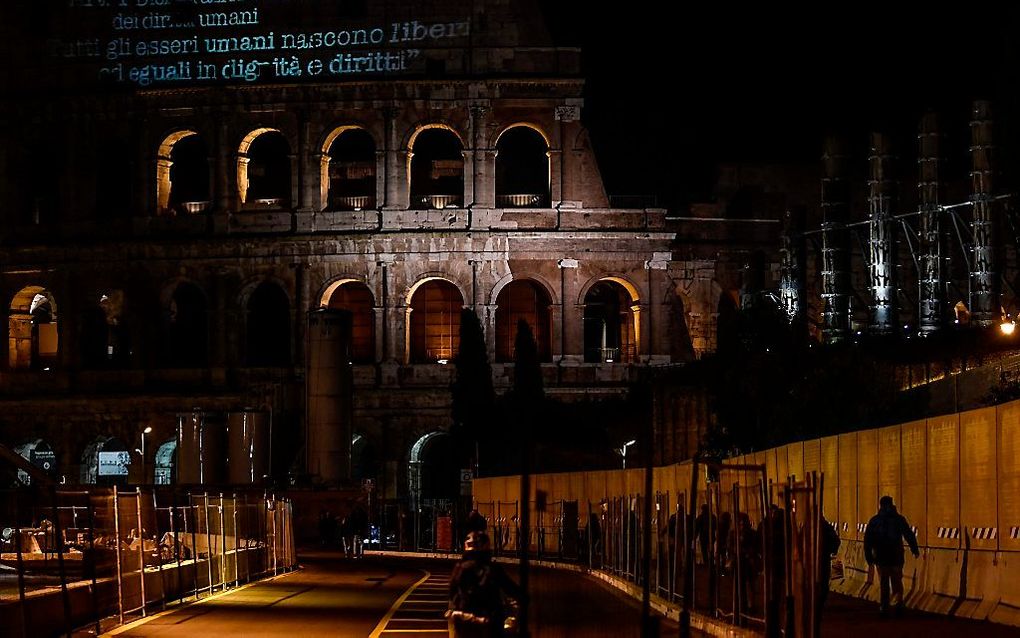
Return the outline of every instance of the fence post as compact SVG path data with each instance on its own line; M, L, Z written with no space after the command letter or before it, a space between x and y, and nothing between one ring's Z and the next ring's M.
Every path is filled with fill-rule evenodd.
M28 610L26 602L26 598L24 576L24 566L22 550L20 507L20 494L15 490L12 494L14 500L15 518L15 535L17 566L17 575L19 598L21 610L22 632L22 636L26 638L29 635L27 629L29 625L27 616Z
M685 518L685 528L686 532L685 543L685 568L684 591L679 619L679 634L681 638L691 638L691 608L693 604L694 585L693 578L695 554L693 536L693 516L689 515L697 509L697 473L699 460L696 455L692 460L691 493L688 514Z
M221 591L225 591L227 583L226 570L226 561L227 553L225 527L225 522L223 509L224 505L224 495L220 491L219 498L218 514L220 531L220 567Z
M95 634L98 636L101 632L101 627L99 613L97 575L95 545L94 541L95 537L94 529L95 521L94 510L91 491L86 491L88 522L88 538L90 553L89 567L90 571L92 585L91 600Z
M60 520L59 509L57 503L57 492L55 487L51 487L50 492L52 513L54 518L53 525L54 540L56 549L58 568L61 580L61 594L66 633L69 637L73 631L70 601L67 585L67 576L63 553L64 546L63 529ZM46 552L49 552L51 548L47 546Z
M147 603L145 585L145 575L144 544L145 536L142 523L141 506L141 491L140 487L136 487L136 515L138 534L137 539L139 543L139 565L141 601L141 608L142 618L146 617L146 609Z
M124 624L123 593L123 582L122 559L119 508L119 494L116 486L114 486L113 491L114 516L116 543L117 590L118 596L118 615L120 624Z
M162 538L160 535L159 512L156 491L155 487L151 487L154 520L155 524L154 543L157 559L157 566L161 588L160 597L161 609L165 611L166 607L166 583L163 571L163 563ZM172 511L167 515L172 519Z
M204 491L204 512L205 530L207 545L207 572L209 592L212 595L214 588L213 582L212 567L213 554L212 549L212 537L209 522L209 499L208 492Z
M181 547L175 523L175 519L177 511L177 493L175 489L171 489L171 501L169 522L171 535L174 543L173 549L177 567L178 598L179 602L183 600L183 573L181 565Z
M237 495L235 491L232 495L232 516L234 547L234 586L237 587L239 583L239 553L238 544L239 535L237 525Z

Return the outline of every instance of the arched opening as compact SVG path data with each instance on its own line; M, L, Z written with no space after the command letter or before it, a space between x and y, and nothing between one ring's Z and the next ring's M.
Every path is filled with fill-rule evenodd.
M129 471L132 461L130 450L124 442L116 438L108 436L99 436L86 447L81 457L80 474L80 480L81 484L98 485L127 485L129 478Z
M460 485L460 461L457 457L453 438L446 432L437 431L426 434L416 441L411 450L409 468L409 491L413 503L416 507L423 504L440 505L447 504L459 497Z
M257 367L270 367L287 366L291 363L289 299L279 285L269 282L263 282L256 287L249 297L246 310L246 343L247 365Z
M166 309L167 333L167 351L166 360L171 367L200 367L206 365L208 356L207 302L202 292L196 285L186 282L182 282L177 285Z
M720 296L717 311L716 340L716 352L721 353L732 352L740 347L740 308L737 301L738 291L723 291Z
M207 211L211 204L211 193L210 189L208 151L202 138L194 131L187 130L176 132L168 136L160 146L157 161L157 203L160 214L193 214Z
M584 309L584 335L585 361L591 363L629 363L635 361L637 356L637 300L628 289L617 280L603 279L594 284L585 296Z
M419 284L413 291L408 308L408 342L409 363L447 363L457 354L459 347L460 314L463 306L463 298L458 288L448 281L441 279L429 279Z
M379 473L379 469L377 453L374 445L365 437L359 434L355 434L352 439L352 479L359 483L367 479L375 480Z
M376 152L375 143L371 135L363 129L356 127L341 127L334 131L325 141L321 163L321 182L323 190L323 203L328 210L357 211L375 207L376 187Z
M154 484L159 485L168 485L175 484L177 480L176 465L177 439L171 439L161 444L157 449L154 458Z
M291 199L291 171L290 146L281 132L275 129L263 128L254 131L244 138L239 149L238 162L238 186L241 203L248 208L264 208L273 209L289 207Z
M459 138L450 128L432 127L421 130L412 138L409 159L410 200L411 208L418 209L431 209L454 208L462 206L464 189L464 165L463 148Z
M374 297L367 285L359 281L347 279L335 282L324 293L320 303L321 307L349 311L352 316L352 337L351 350L352 362L358 364L371 363L375 361L375 328Z
M549 297L544 288L531 280L523 279L510 282L500 292L497 298L495 360L500 363L513 361L517 326L519 320L523 319L529 324L537 344L540 361L545 362L551 361L551 317Z
M550 167L549 146L545 137L538 131L528 125L516 125L504 131L500 136L496 145L496 161L495 172L496 204L500 207L548 207L550 200Z
M57 307L55 300L50 292L39 286L28 286L17 293L12 300L9 317L9 367L13 370L50 370L57 362L59 341Z
M100 295L95 304L88 307L84 313L81 338L83 366L90 368L113 367L125 365L129 356L128 333L123 323L124 307L124 296L122 290L108 290Z
M44 439L33 439L15 447L15 452L51 477L58 477L58 471L55 451ZM24 485L29 485L31 481L30 475L19 469L17 473L18 482Z

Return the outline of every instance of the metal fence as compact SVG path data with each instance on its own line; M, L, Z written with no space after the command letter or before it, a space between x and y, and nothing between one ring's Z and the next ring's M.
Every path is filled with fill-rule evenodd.
M775 635L782 628L801 636L815 635L818 614L813 612L820 570L812 548L818 548L821 490L816 482L767 483L764 465L692 465L689 484L675 486L676 490L612 495L596 501L558 500L530 501L531 523L526 539L520 524L520 501L475 501L474 508L485 518L495 556L518 557L526 548L532 558L577 564L640 586L647 580L653 596L688 613L697 613L735 627L747 627ZM466 520L447 509L447 523L440 517L425 517L433 527L423 538L445 537L436 526L448 525L453 531L454 543L392 543L389 548L425 551L458 551ZM394 517L385 515L380 518L382 537L398 538L389 526ZM643 553L645 531L650 531L650 555Z
M93 488L75 491L40 488L24 488L0 491L0 622L9 636L57 635L88 627L99 633L103 619L114 618L118 623L164 609L168 603L199 598L293 568L296 563L293 535L291 502L271 494L249 492L213 493L147 487L127 491L114 488Z

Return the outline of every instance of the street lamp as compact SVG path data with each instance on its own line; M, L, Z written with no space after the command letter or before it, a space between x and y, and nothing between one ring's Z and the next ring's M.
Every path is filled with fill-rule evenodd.
M1015 331L1016 327L1016 323L1011 320L1004 320L1000 323L999 328L1001 332L1004 336L1011 336Z
M623 444L619 449L618 447L615 451L619 453L622 457L623 469L626 469L626 461L627 451L630 446L636 444L636 440L633 439Z
M145 483L147 478L146 469L146 435L152 433L152 427L147 425L141 433L141 447L139 451L141 458L142 483Z

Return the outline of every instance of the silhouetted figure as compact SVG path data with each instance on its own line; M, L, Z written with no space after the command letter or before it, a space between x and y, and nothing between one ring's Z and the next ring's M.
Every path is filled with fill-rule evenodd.
M729 549L739 562L734 568L740 584L741 611L746 613L754 611L755 607L754 601L757 590L757 580L762 568L762 546L761 537L758 532L753 526L747 513L741 512L737 515L735 533L731 538L735 545Z
M722 512L719 517L716 543L718 563L719 561L720 571L724 571L730 559L729 552L729 545L732 526L732 518L730 512Z
M348 532L351 538L351 552L354 558L361 558L363 554L363 544L364 540L367 536L368 526L368 517L364 508L360 504L355 505L348 518L349 529Z
M902 574L904 562L903 540L907 540L914 558L920 556L915 535L905 518L898 513L891 497L887 495L881 497L879 511L869 522L865 530L864 543L865 557L869 565L874 565L877 569L880 585L881 602L880 610L883 615L888 613L890 602L890 589L897 613L901 613L903 608L903 593Z
M500 565L492 561L488 535L482 532L471 532L465 542L463 559L454 567L449 586L449 608L447 615L453 636L460 638L497 638L504 635L505 614L503 595L519 600L523 594L519 587L506 573Z
M473 509L468 515L465 522L465 529L466 533L477 532L486 532L487 522L477 509Z
M829 594L831 575L831 559L837 553L841 543L838 534L830 522L823 517L821 519L821 527L820 531L821 537L820 547L821 549L819 577L820 578L817 609L819 617Z
M695 534L700 544L704 564L709 564L712 542L714 538L716 526L716 517L710 514L708 504L703 504L699 513L695 520Z

